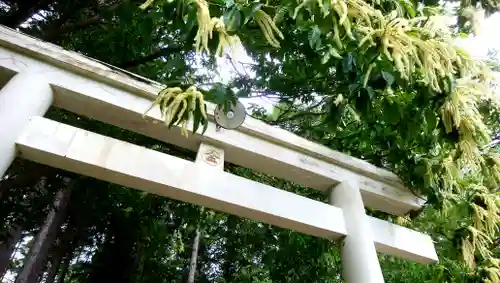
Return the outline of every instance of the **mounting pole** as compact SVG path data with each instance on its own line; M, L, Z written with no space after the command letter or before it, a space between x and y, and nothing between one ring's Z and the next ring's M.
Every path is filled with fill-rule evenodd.
M341 256L343 279L348 283L384 283L383 275L379 263L371 230L369 225L361 195L357 182L348 181L344 181L330 190L329 199L330 204L342 208L344 215L347 236L342 240L341 251Z

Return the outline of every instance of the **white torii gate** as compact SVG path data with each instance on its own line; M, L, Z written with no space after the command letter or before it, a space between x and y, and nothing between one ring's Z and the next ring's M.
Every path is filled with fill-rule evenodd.
M216 130L214 122L210 122L206 133L202 136L197 134L183 137L178 128L169 130L164 126L158 109L152 109L144 120L142 115L151 104L161 87L157 83L131 76L92 59L0 26L0 88L0 152L0 177L4 174L16 156L55 167L133 188L187 202L327 239L342 239L341 253L344 279L349 283L379 283L384 281L376 253L380 252L421 263L433 263L438 261L432 240L427 235L366 215L364 206L400 216L423 205L423 201L411 193L394 174L363 161L337 152L251 118L236 130ZM50 120L42 117L51 105L172 144L198 152L196 163ZM222 171L225 161L301 184L329 194L329 205ZM209 104L209 113L213 113L214 105Z

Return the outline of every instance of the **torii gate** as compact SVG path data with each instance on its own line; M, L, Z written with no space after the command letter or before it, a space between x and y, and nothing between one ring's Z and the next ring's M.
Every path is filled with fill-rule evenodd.
M0 26L0 88L0 152L0 176L2 176L16 156L55 167L133 188L187 202L327 239L342 239L341 254L344 280L349 283L379 283L384 281L376 252L384 253L421 263L432 263L438 260L431 237L421 233L366 215L364 206L396 215L402 215L423 205L423 201L405 188L395 175L361 160L337 152L251 118L236 130L218 130L211 121L205 134L183 137L178 128L169 130L164 126L158 109L152 109L144 119L142 115L151 104L161 87L156 83L137 79L97 61ZM198 152L196 163L50 120L42 117L51 105L172 144ZM222 171L225 160L235 164L301 184L329 194L329 205ZM209 113L213 113L214 105L208 104Z

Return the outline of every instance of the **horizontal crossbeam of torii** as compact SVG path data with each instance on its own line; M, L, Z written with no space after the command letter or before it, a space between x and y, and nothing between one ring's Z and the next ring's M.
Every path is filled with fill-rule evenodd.
M143 115L161 86L78 54L0 26L0 86L4 86L0 92L0 177L16 156L77 173L218 210L323 238L344 240L341 249L344 279L349 283L383 282L376 251L423 263L437 262L437 256L430 236L365 215L364 206L397 215L422 207L423 201L402 185L395 175L361 160L337 152L251 118L236 130L217 130L211 121L205 135L192 134L187 138L182 136L177 128L168 130L161 121L159 109L153 109L144 119ZM196 162L189 161L53 121L42 117L51 105L172 144L199 152ZM221 167L225 161L314 188L329 194L330 204L322 203L222 171ZM206 164L205 156L211 156L212 166ZM209 113L213 113L214 106L209 103Z

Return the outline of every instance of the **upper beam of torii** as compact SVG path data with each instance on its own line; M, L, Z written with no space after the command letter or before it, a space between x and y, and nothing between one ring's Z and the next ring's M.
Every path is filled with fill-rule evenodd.
M376 259L370 259L370 245L382 252L423 263L436 262L437 258L432 241L428 236L393 224L364 215L364 206L399 216L421 207L424 201L407 189L393 173L299 137L250 117L236 130L217 130L212 121L204 135L190 134L188 138L181 135L178 128L168 130L162 122L159 109L154 109L144 116L161 87L156 83L125 72L84 56L0 26L0 86L7 84L0 92L0 177L16 155L52 166L215 209L313 235L333 239L346 236L342 262L348 262L347 253L369 269ZM326 192L333 188L331 206L218 170L212 171L188 161L52 121L41 117L51 105L172 144L195 151L201 146L211 146L223 156L222 160ZM346 279L361 281L362 275L344 270ZM356 243L360 248L349 247L349 239ZM213 113L214 105L208 104L209 114ZM382 282L374 275L374 280L365 282Z

